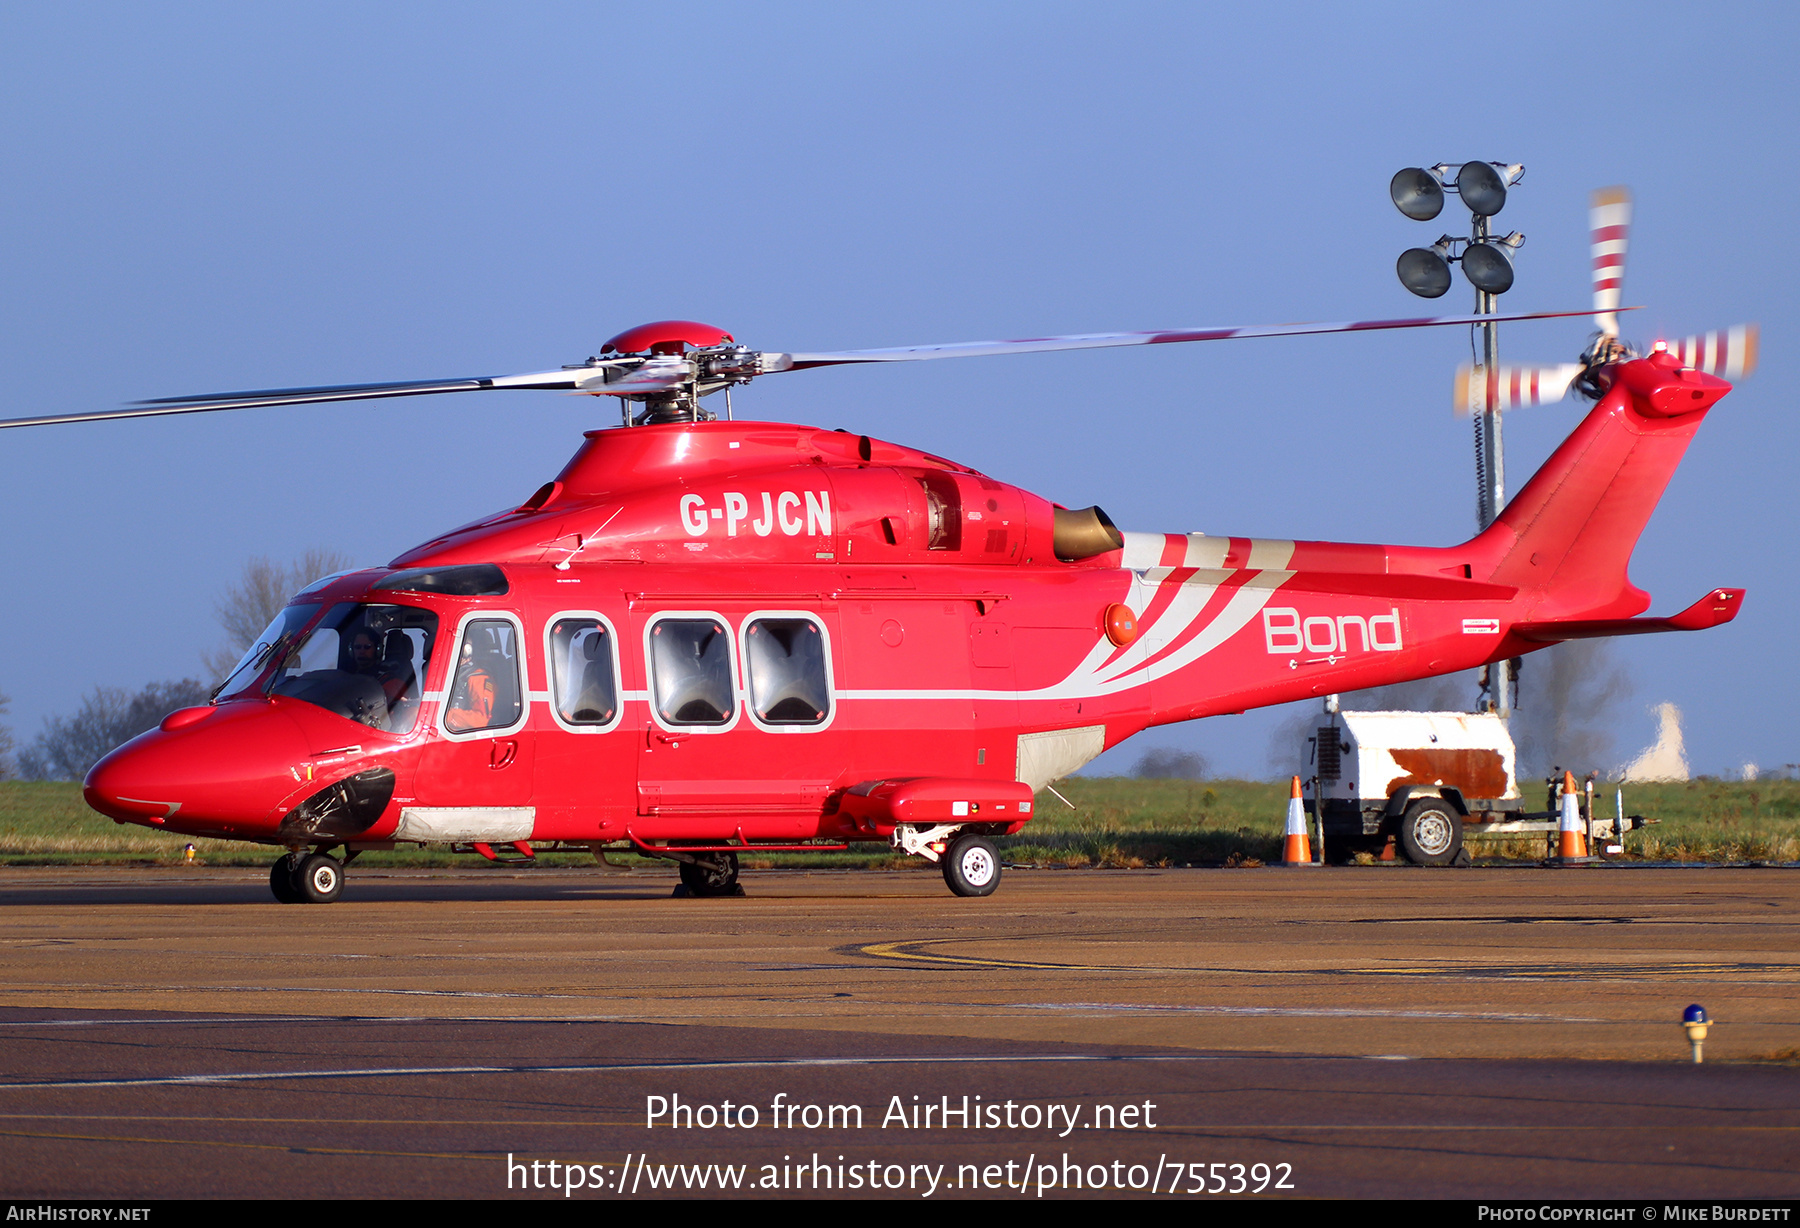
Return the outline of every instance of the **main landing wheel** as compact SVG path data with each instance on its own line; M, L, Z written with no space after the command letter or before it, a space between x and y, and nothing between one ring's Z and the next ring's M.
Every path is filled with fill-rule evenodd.
M272 893L283 904L335 902L341 892L343 879L342 864L324 853L303 854L295 853L282 856L271 867L269 880Z
M696 861L679 863L680 879L694 897L721 897L736 893L739 868L735 853L727 853L699 855Z
M946 883L954 894L963 897L977 897L989 895L997 888L1001 875L1001 866L995 845L985 837L974 834L966 834L956 839L949 847L940 862Z
M269 884L272 892L277 901L284 904L301 903L294 878L295 858L285 854L271 866Z
M1440 866L1452 864L1462 848L1462 827L1460 817L1446 802L1433 798L1413 802L1406 810L1399 827L1399 843L1407 859L1415 864Z

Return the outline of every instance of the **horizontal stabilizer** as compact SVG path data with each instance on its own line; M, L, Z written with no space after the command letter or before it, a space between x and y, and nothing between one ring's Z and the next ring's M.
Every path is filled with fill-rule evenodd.
M1637 618L1516 624L1512 629L1513 634L1532 642L1553 643L1578 639L1672 631L1691 631L1708 629L1731 621L1739 611L1745 590L1720 588L1715 590L1680 613L1664 618Z

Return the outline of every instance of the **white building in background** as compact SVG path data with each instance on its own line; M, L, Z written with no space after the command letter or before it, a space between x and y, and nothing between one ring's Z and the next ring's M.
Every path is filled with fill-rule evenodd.
M1649 782L1686 781L1691 778L1682 735L1680 711L1674 703L1664 702L1652 708L1660 721L1656 740L1620 771L1622 779L1627 782Z

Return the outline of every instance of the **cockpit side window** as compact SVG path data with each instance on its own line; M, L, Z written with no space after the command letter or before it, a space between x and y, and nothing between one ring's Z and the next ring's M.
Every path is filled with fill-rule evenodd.
M444 728L451 733L474 733L492 729L503 729L517 724L522 714L522 667L519 636L513 623L504 619L475 619L466 624L444 717Z
M614 723L619 711L613 638L607 625L594 618L562 618L553 623L550 634L551 687L557 715L567 725L605 727Z

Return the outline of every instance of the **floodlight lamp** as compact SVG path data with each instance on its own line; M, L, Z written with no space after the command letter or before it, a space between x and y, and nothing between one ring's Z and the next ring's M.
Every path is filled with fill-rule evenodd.
M1441 179L1425 169L1413 167L1396 172L1390 183L1390 197L1398 210L1413 220L1428 221L1436 217L1443 207L1444 197Z
M1508 164L1502 165L1496 164L1505 185L1509 187L1513 186L1521 181L1525 170L1523 164Z
M1504 294L1513 286L1514 270L1505 248L1491 243L1476 243L1469 246L1463 253L1462 264L1465 276L1480 291L1495 295Z
M1493 217L1504 208L1506 196L1506 186L1492 164L1477 162L1463 163L1456 179L1456 188L1463 201L1476 216Z
M1448 291L1452 281L1449 265L1443 253L1435 247L1410 249L1402 253L1397 262L1396 272L1404 287L1417 296L1428 298L1440 297Z

